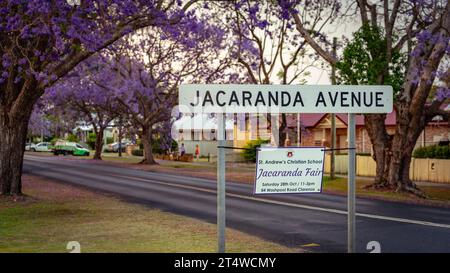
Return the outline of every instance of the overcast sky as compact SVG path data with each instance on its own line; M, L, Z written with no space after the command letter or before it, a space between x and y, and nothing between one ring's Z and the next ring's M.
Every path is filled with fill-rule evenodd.
M324 31L327 35L329 40L332 41L333 37L337 38L339 43L343 36L350 39L352 37L352 33L356 32L360 26L359 20L359 16L357 13L355 17L348 17L348 18L335 21L332 25L328 25L324 27ZM319 67L315 68L310 68L309 70L311 74L308 79L307 84L331 84L330 78L330 74L331 68L326 69L322 69ZM341 54L338 50L338 56Z

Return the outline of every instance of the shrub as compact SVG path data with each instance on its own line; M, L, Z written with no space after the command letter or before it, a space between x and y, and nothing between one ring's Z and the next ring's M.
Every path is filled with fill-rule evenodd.
M413 157L416 158L427 158L446 159L450 159L450 146L443 146L433 145L431 146L421 147L416 149L413 153Z
M96 135L95 133L89 133L87 141L87 143L93 151L95 149Z
M244 147L245 149L241 154L244 158L245 160L253 162L256 162L256 148L260 147L263 144L269 143L269 140L268 140L256 139L258 140L254 140L248 141Z
M162 148L161 146L160 139L156 139L158 140L153 140L151 144L152 148L152 152L156 154L162 154L164 153Z
M160 138L157 139L152 141L152 149L153 153L158 154L165 154L165 153L168 149L169 148L168 145L163 145L162 142L163 140ZM170 147L170 148L172 151L176 151L178 148L178 144L175 140L171 140Z
M107 137L106 140L107 145L108 144L112 144L114 142L114 138L112 137Z
M173 151L177 151L178 149L178 142L174 140L172 140L171 147L172 152Z
M143 143L142 143L141 139L138 139L136 143L139 147L139 149L143 149L144 147Z
M77 136L73 134L69 134L67 138L67 141L72 142L78 142L79 140Z
M141 149L135 149L137 150L132 150L132 155L137 156L143 156L143 150Z
M55 137L53 138L52 138L50 142L52 146L56 145L54 144L61 138Z

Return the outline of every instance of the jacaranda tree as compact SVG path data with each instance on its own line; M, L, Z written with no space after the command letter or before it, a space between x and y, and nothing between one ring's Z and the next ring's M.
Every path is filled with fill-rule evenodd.
M131 123L135 128L139 128L138 132L144 148L143 164L157 164L153 157L152 142L155 138L165 139L169 131L172 109L178 102L178 86L182 83L195 83L212 81L221 75L226 67L219 59L220 52L223 46L225 32L219 27L208 25L204 19L198 19L180 25L171 31L179 34L173 35L160 28L147 28L126 37L119 43L103 53L110 57L108 65L98 72L104 79L95 81L99 87L113 91L123 118Z
M107 72L102 68L108 65L100 54L96 54L81 63L73 70L51 87L47 89L43 98L47 103L48 107L54 107L65 111L71 111L79 114L77 116L78 121L84 121L92 127L96 137L95 142L95 153L92 159L97 159L101 160L101 156L104 140L104 131L110 125L112 121L118 117L120 112L118 108L119 104L116 98L113 90L101 87L96 84L104 79L101 72Z
M227 28L231 31L232 44L230 55L240 69L241 73L248 76L248 82L254 84L304 84L309 74L308 68L320 64L316 61L318 56L311 51L303 37L299 34L292 31L295 27L295 22L288 12L275 1L257 1L237 0L239 1L213 2L210 5L213 11L219 10L220 14L216 17L223 17ZM340 5L333 5L334 0L322 1L324 6L331 6L331 13L325 14L321 9L310 9L306 3L302 10L302 17L307 18L311 23L311 29L321 29L339 10ZM287 136L287 121L286 114L282 113L279 118L279 135L278 144L283 147ZM267 122L271 121L270 115L267 115Z
M423 195L409 176L411 156L417 140L427 123L438 114L448 118L449 114L439 108L442 104L450 99L448 55L450 48L450 3L444 0L414 0L376 1L359 0L348 2L347 11L359 15L360 31L346 49L345 55L352 52L353 56L343 60L340 66L347 83L360 84L392 84L397 90L394 103L396 114L396 127L394 135L389 134L385 126L386 114L365 114L365 125L372 143L377 167L374 187L414 193L418 195ZM307 23L299 16L303 1L279 0L279 4L295 19L296 30L321 57L332 65L336 65L340 61L318 42L320 35L309 30ZM406 56L404 71L399 68L402 53ZM399 73L403 74L401 83L397 80ZM318 7L321 1L311 1ZM437 91L430 97L435 86ZM353 49L359 47L358 51Z
M1 195L17 195L22 193L21 178L24 146L27 133L28 122L34 105L46 88L52 86L57 80L66 75L78 64L93 54L110 45L123 36L143 27L154 26L162 27L174 25L196 16L188 10L196 0L186 1L140 0L56 0L52 1L36 0L0 0L0 7L0 191Z

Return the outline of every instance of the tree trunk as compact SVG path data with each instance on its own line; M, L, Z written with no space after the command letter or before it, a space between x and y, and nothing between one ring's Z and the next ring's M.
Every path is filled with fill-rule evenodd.
M393 190L399 192L406 192L411 193L424 198L424 194L409 177L410 166L412 155L415 145L426 124L424 114L415 112L412 116L407 107L403 109L399 108L397 111L397 122L395 134L392 136L388 135L384 126L384 117L381 115L366 115L366 126L373 145L374 153L374 158L376 162L376 175L374 184L367 186L372 188Z
M416 184L410 179L409 174L410 166L412 155L416 142L424 128L426 123L425 120L425 116L422 109L418 109L412 116L408 106L401 106L397 112L398 119L395 135L392 142L392 157L389 166L389 171L388 182L389 186L399 192L408 192L425 198L424 192L417 188Z
M287 125L286 114L284 113L280 113L282 114L268 114L266 117L267 121L270 126L270 130L273 130L272 121L272 115L276 115L279 120L278 135L278 146L280 147L284 147L287 136ZM259 129L259 125L258 127L258 131ZM272 135L274 134L272 131Z
M102 153L104 136L104 129L102 128L96 132L95 150L95 151L93 159L100 160L102 160L101 153Z
M147 126L144 126L141 135L141 140L143 145L144 155L144 159L139 163L144 164L152 165L157 164L158 164L154 159L152 151L152 131L151 126L145 127Z
M120 119L119 123L118 132L118 156L121 157L122 157L122 123Z
M21 195L22 191L21 176L23 163L24 149L26 141L28 122L31 114L31 110L21 112L21 115L17 117L11 117L7 108L3 106L0 106L0 191L1 195Z
M365 115L365 127L372 143L373 151L373 157L376 163L376 174L374 184L369 186L376 188L385 187L387 184L388 169L390 160L391 148L391 138L388 134L385 127L385 115L375 114Z
M282 112L281 117L279 129L279 145L280 147L284 147L285 146L285 142L287 138L287 125L286 114Z
M411 161L413 148L415 146L407 145L408 147L403 146L400 150L394 145L393 148L393 154L392 159L390 163L390 168L388 180L388 183L391 188L398 192L405 192L412 193L416 195L421 197L425 197L425 195L416 185L410 178L409 175Z

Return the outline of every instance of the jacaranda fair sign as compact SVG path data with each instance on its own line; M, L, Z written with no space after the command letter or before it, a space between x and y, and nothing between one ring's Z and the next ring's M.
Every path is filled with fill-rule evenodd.
M322 190L322 184L325 155L324 147L294 147L278 148L262 147L257 152L256 172L255 179L254 194L261 194L292 193L320 193Z

